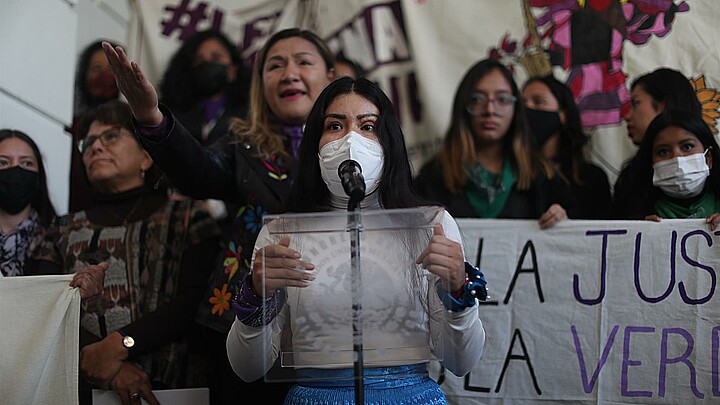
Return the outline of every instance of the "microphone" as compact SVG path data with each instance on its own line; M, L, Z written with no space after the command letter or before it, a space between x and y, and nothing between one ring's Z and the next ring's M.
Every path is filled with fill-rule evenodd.
M345 193L349 196L351 201L358 202L362 200L365 196L366 188L361 166L357 161L349 159L341 163L338 168L338 173Z

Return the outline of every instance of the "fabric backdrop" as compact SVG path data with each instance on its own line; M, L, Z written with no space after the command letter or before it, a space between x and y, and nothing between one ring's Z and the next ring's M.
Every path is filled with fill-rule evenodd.
M628 138L620 116L623 104L627 102L629 83L637 76L663 66L679 69L692 80L706 109L706 120L715 129L720 97L715 91L720 81L720 30L715 29L720 13L716 0L481 0L349 0L345 1L327 0L145 0L132 2L138 16L129 45L132 57L139 61L154 83L158 83L171 55L193 31L214 28L223 31L241 48L248 65L267 38L279 29L296 26L313 30L327 40L332 49L358 61L372 79L379 83L393 101L400 115L415 169L434 152L448 124L453 95L462 76L474 62L489 56L496 57L513 67L519 85L528 77L528 64L520 61L544 59L551 62L555 76L571 85L583 113L584 123L591 137L590 158L604 168L613 183L621 164L636 150Z

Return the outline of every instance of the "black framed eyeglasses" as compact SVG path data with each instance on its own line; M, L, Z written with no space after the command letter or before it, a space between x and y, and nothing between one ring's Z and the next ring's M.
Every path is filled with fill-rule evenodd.
M78 142L78 148L81 154L85 154L92 146L98 139L104 147L112 144L116 142L121 137L122 133L121 134L122 128L120 127L115 127L105 131L98 135L90 135L83 139Z
M510 94L501 94L494 98L491 98L485 94L481 93L472 93L469 101L466 106L466 110L470 115L477 116L483 115L487 112L488 106L491 102L494 103L495 113L500 116L505 116L512 112L514 105L518 98Z

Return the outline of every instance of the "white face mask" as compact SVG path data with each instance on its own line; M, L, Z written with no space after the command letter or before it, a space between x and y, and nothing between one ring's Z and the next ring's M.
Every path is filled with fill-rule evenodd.
M347 197L338 174L338 167L344 161L350 159L357 161L361 167L366 187L366 195L372 193L378 187L384 164L384 152L379 142L362 136L355 131L351 131L342 138L328 143L321 148L318 155L322 178L332 194L343 198Z
M702 191L706 180L709 175L709 168L705 159L706 149L705 153L699 153L688 156L682 156L662 161L653 165L654 172L653 179L653 185L660 188L664 193L672 197L679 198L690 198L699 195Z

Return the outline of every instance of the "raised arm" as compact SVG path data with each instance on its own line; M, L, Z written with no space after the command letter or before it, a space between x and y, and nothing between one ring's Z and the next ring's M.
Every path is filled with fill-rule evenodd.
M147 79L137 62L131 61L127 56L122 47L118 46L114 47L107 42L103 42L102 46L116 80L119 89L125 97L132 110L133 115L138 122L144 125L156 126L161 124L163 120L163 115L159 108L157 92L154 87Z
M147 79L139 65L128 58L122 47L118 46L113 48L109 43L103 42L103 49L111 67L120 91L125 97L132 111L135 122L136 134L140 142L158 165L172 181L173 186L178 188L185 194L196 199L215 198L227 200L232 199L236 190L235 181L235 163L234 148L228 144L227 137L219 139L215 147L203 148L183 126L175 120L171 111L165 107L160 107L156 90Z

